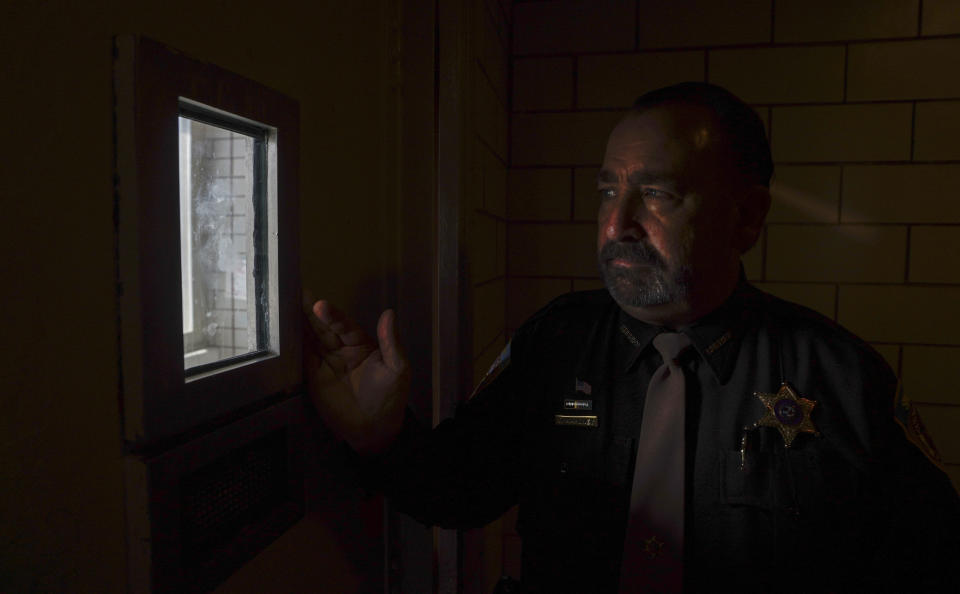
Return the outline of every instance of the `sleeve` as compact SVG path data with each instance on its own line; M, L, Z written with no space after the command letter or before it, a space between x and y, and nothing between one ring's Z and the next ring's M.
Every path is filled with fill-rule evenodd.
M894 585L900 591L922 592L929 591L960 591L960 575L953 566L960 557L960 499L949 478L938 463L932 441L927 435L917 436L900 422L897 410L902 405L894 402L894 394L899 393L893 379L884 388L885 398L875 420L879 425L876 444L877 462L870 486L877 503L874 509L877 525L874 570L877 576L886 576L886 586ZM916 427L923 428L915 411L911 415Z
M357 460L360 480L366 487L386 494L400 510L425 524L453 528L469 528L481 526L498 517L517 501L525 464L524 428L532 399L528 380L532 372L528 356L530 328L520 329L469 400L459 406L456 414L431 430L416 420L409 409L403 431L394 446L383 456L370 460Z

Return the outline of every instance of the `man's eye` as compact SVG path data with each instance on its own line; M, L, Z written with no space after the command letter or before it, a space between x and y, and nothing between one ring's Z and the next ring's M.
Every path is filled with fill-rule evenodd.
M642 189L642 195L645 199L660 200L669 200L673 199L673 196L667 192L661 190L649 188Z
M666 191L648 188L646 188L641 193L644 202L650 211L665 214L670 212L677 208L681 203L681 199L676 195Z
M616 197L616 190L612 188L599 188L598 191L598 195L601 201L604 201L612 199Z

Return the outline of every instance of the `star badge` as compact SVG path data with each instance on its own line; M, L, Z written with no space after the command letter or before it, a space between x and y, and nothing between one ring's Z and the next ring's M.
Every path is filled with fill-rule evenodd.
M787 448L791 447L793 441L799 433L811 433L815 435L819 434L813 424L810 417L816 402L799 396L794 389L784 382L776 394L756 392L753 394L759 398L766 408L764 416L753 425L777 428L781 434Z
M651 538L644 540L644 547L642 552L648 555L652 559L656 558L664 549L665 543L658 540L656 536L652 536Z

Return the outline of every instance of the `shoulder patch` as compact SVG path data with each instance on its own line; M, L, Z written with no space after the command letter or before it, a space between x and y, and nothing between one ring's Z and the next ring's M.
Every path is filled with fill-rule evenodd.
M895 419L900 426L908 440L921 450L927 458L939 468L944 471L942 459L932 439L921 420L918 411L911 401L905 398L902 393L902 388L898 388L898 394L894 412Z
M470 395L470 399L495 380L498 375L509 365L511 357L511 346L512 342L508 342L497 358L493 362L483 378Z

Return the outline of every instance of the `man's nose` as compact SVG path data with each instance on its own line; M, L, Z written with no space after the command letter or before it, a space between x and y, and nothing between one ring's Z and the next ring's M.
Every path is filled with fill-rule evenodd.
M640 241L646 234L643 224L646 214L641 197L628 194L618 199L608 212L604 225L604 234L607 240L616 241Z

